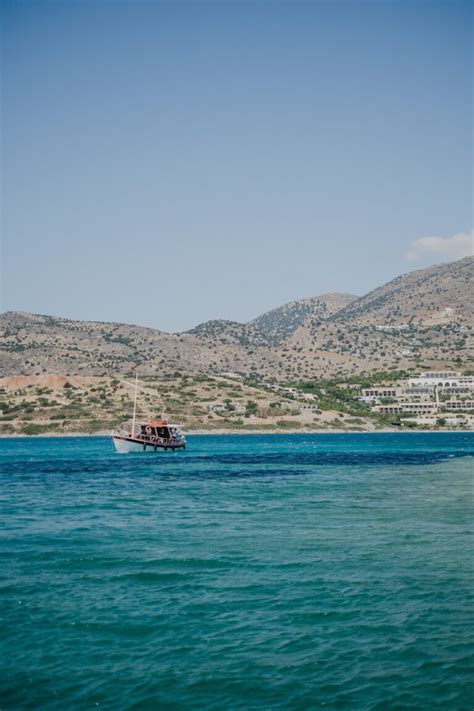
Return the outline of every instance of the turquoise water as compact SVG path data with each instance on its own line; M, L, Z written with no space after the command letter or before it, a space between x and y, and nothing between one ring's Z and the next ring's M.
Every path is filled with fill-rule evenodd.
M187 452L116 456L108 438L14 439L1 441L0 612L1 616L0 709L287 709L470 710L473 706L473 547L472 504L474 434L200 436L190 437Z

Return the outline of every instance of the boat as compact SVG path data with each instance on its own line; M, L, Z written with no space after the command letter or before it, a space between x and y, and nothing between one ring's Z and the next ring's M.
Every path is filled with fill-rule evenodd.
M186 438L180 431L179 425L170 424L165 420L148 420L143 422L138 423L138 427L133 426L129 432L125 429L112 433L112 437L116 452L121 453L144 452L152 452L182 449L186 449Z
M117 453L152 452L186 449L186 438L181 432L179 425L169 423L166 419L162 418L158 420L148 419L136 423L136 409L138 384L135 380L135 393L133 415L131 426L124 425L118 430L112 432L112 440Z

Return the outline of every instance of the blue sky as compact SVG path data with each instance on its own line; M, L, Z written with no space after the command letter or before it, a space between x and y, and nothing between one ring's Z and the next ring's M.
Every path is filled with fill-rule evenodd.
M16 309L83 319L122 321L176 331L214 317L244 321L286 301L332 291L363 293L408 270L463 255L472 229L471 3L456 1L329 1L166 2L111 0L101 2L4 0L1 5L2 45L3 310Z

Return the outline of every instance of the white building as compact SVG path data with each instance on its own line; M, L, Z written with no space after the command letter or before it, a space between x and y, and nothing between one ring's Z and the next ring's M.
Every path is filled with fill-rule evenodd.
M424 402L400 402L384 405L377 405L373 407L373 411L386 414L401 414L405 413L416 414L418 413L423 414L433 414L438 412L439 408L435 402L426 401Z
M357 399L362 402L377 402L380 398L391 397L396 397L396 387L374 387L372 388L366 388L362 389L362 394Z
M460 387L467 387L472 390L473 388L474 390L474 376L462 376L457 379L457 386Z
M458 372L445 370L447 371L431 371L409 378L408 383L409 386L436 387L454 387L458 386L460 379L466 380L466 378L472 380L471 376L464 376Z
M435 386L405 386L397 388L397 397L417 397L425 399L433 396L435 392Z
M357 399L362 402L371 403L377 402L382 398L390 397L395 398L409 399L413 398L428 399L434 395L435 385L425 386L382 387L364 388L361 395Z
M442 403L442 407L449 410L460 410L465 411L469 410L474 410L474 400L449 400Z
M419 415L415 417L405 418L403 422L412 422L418 425L426 425L430 426L437 425L439 419L444 420L444 425L457 426L469 424L467 418L459 415L450 414L433 416L431 415Z

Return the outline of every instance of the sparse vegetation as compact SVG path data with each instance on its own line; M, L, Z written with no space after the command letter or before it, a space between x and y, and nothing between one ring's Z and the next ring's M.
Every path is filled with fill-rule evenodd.
M134 379L137 370L148 391L142 402L144 410L154 410L157 391L161 399L186 427L206 427L209 420L216 427L241 427L276 426L277 421L312 423L318 410L318 425L325 428L340 412L345 426L351 419L361 419L365 426L382 426L388 423L380 417L377 421L367 407L353 399L360 388L400 381L417 368L474 371L472 328L473 300L471 286L473 260L468 258L456 262L429 268L400 277L361 298L337 293L286 304L246 324L220 320L207 322L186 333L169 334L147 328L117 324L70 321L66 319L11 312L2 315L2 375L7 376L31 376L24 385L3 387L0 419L4 431L21 431L22 423L65 427L97 420L98 426L115 418L127 417L131 409L131 389L122 381ZM61 385L48 386L48 373L62 377ZM281 391L284 385L296 387L297 395ZM314 395L314 402L304 400L304 395Z

